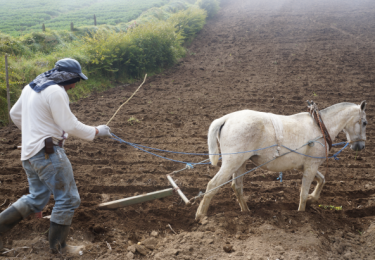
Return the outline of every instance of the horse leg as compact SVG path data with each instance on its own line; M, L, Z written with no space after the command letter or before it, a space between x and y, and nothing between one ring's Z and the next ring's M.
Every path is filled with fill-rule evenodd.
M307 168L304 172L302 180L302 183L300 197L300 201L298 211L305 211L306 205L307 200L308 196L309 189L313 180L315 176L315 174L313 174L317 171L312 170L311 167L305 167Z
M246 211L250 211L245 200L243 196L243 180L244 176L240 177L235 180L234 179L238 176L246 172L246 162L244 162L242 166L233 174L233 179L231 187L233 189L238 201L241 208L241 211L245 212Z
M217 174L209 182L206 189L206 192L222 184L230 178L231 174L232 173L238 170L238 164L228 163L223 162L223 164L221 168ZM219 190L219 188L205 194L197 210L195 219L198 221L204 218L207 214L208 209L210 202L213 197Z
M317 172L315 176L315 180L317 181L317 185L314 190L309 196L308 194L308 199L307 203L310 203L317 202L320 197L320 194L325 183L325 176L318 171Z

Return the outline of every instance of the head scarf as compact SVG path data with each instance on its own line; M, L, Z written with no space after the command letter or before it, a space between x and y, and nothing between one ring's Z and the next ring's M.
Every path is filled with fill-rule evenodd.
M32 89L38 93L40 92L49 86L58 84L63 86L71 84L80 81L80 76L76 73L69 72L63 71L59 71L59 70L55 68L37 76L29 85Z

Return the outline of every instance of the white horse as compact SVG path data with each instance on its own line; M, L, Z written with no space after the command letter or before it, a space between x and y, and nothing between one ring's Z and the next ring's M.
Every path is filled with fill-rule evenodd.
M327 146L325 144L320 128L309 113L305 112L289 116L277 115L249 110L243 110L231 113L213 121L208 132L209 154L219 154L218 142L219 142L222 155L222 165L218 173L210 181L207 186L206 192L228 181L233 174L233 178L246 172L246 161L250 158L257 166L279 157L260 168L277 172L295 169L303 170L302 184L298 211L305 211L306 203L318 200L325 181L324 177L317 169L325 160ZM351 142L351 149L358 151L365 147L367 121L365 112L366 104L364 100L360 105L349 103L340 103L327 108L321 111L321 116L332 140L342 131L346 132L347 141ZM243 197L243 176L232 181L232 186L242 211L250 211ZM210 201L219 189L215 189L211 192L205 194L196 213L196 220L201 220L207 213ZM300 148L297 152L314 157L324 157L321 159L307 157L293 152L286 155L279 156L290 151L282 146L294 149ZM229 154L239 152L248 151L271 146L277 144L277 146L256 152ZM216 166L220 155L210 155L211 164ZM309 196L308 191L315 177L317 184L314 190ZM308 145L302 146L313 140L317 141Z

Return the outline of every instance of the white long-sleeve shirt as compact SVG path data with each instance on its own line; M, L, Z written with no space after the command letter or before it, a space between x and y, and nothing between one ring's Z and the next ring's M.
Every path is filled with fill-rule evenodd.
M45 146L44 141L47 137L52 137L55 142L63 139L63 132L67 133L85 140L93 140L96 132L95 127L88 126L80 122L72 113L69 106L69 98L64 88L58 85L51 85L39 93L35 92L28 84L23 90L20 97L10 111L11 118L17 127L21 129L22 133L22 143L21 160L27 160L39 152ZM65 133L65 138L68 136Z

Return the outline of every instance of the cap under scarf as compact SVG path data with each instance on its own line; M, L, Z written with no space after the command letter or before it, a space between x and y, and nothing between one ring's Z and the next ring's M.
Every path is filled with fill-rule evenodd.
M29 85L32 89L38 93L40 92L49 86L54 85L59 85L63 86L75 83L80 81L80 76L76 73L69 72L63 71L59 71L59 70L55 68L37 76Z

